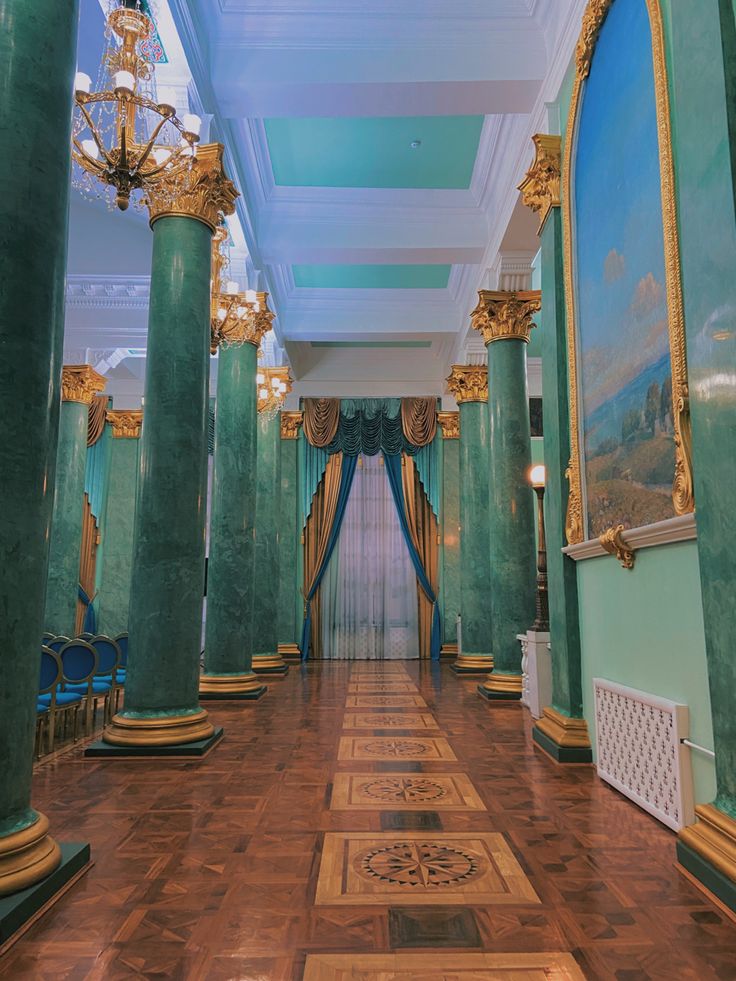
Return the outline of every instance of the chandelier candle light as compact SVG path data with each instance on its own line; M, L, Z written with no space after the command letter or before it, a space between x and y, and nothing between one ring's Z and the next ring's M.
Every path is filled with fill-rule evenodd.
M119 45L107 54L102 66L111 87L93 93L90 76L80 72L75 76L75 97L76 109L72 137L72 154L75 161L86 173L115 190L117 207L123 211L128 208L132 192L156 187L160 194L162 182L191 166L200 136L201 121L197 115L185 114L181 120L177 116L172 91L162 90L156 101L140 90L153 76L152 66L140 53L140 44L153 32L150 18L134 6L127 6L125 2L111 11L107 22L110 33L119 39Z

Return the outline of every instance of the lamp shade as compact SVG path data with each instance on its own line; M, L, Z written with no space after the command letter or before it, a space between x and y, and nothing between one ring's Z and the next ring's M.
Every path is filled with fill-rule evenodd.
M533 487L544 487L545 483L546 473L544 465L539 464L534 466L530 469L529 478Z

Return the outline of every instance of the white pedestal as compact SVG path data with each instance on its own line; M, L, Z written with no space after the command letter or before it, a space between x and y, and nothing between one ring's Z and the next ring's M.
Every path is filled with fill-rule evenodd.
M528 707L533 717L538 719L542 716L544 707L551 705L552 693L552 676L551 655L549 647L549 633L530 630L525 634L516 635L522 647L522 689L521 702Z

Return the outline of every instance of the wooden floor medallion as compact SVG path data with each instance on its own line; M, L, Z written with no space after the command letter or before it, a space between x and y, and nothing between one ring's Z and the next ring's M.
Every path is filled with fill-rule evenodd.
M390 712L366 714L346 712L343 723L343 729L393 729L412 730L437 729L438 725L432 715L428 713L415 713L399 711L395 713Z
M406 694L381 693L377 694L357 694L348 695L345 707L352 708L402 708L406 707L417 708L427 708L427 702L418 694Z
M586 981L572 954L562 953L445 953L433 952L418 954L307 954L304 981L419 981L516 981Z
M316 893L316 905L482 905L540 903L538 898L502 835L497 833L453 833L412 832L375 834L371 832L353 833L326 833Z
M365 761L440 762L456 762L457 758L446 739L437 737L420 737L342 736L339 743L338 761Z
M334 810L457 810L482 811L486 809L468 777L464 773L434 774L429 775L386 772L379 774L351 773L336 773L330 807Z

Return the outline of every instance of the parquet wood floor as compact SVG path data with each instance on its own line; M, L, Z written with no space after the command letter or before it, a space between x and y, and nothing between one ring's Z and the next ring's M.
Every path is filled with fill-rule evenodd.
M131 978L262 981L419 981L542 978L575 981L736 981L736 926L674 869L674 834L599 781L592 766L560 768L532 746L529 717L517 703L489 704L476 697L476 681L455 677L446 665L361 665L360 672L336 662L293 667L286 679L269 679L269 693L259 702L211 703L208 709L227 734L206 760L84 760L79 746L36 768L33 804L49 816L55 834L63 840L90 840L95 864L88 874L0 960L1 978L109 981ZM424 809L346 809L330 806L343 781L336 775L465 775L486 810L442 809L428 801ZM437 727L423 731L344 731L348 690L361 695L372 681L414 683ZM497 881L511 856L517 883L534 894L500 904L437 887L437 901L404 900L417 876L462 874L463 853L481 854L483 843L494 844ZM359 866L377 885L366 902L330 905L316 901L319 879L333 888L337 843L355 847ZM377 891L387 870L402 898ZM357 715L374 719L387 711L363 709ZM416 709L396 707L389 714L417 714ZM344 882L358 874L343 864ZM455 849L444 855L419 846ZM429 877L417 883L427 896Z

